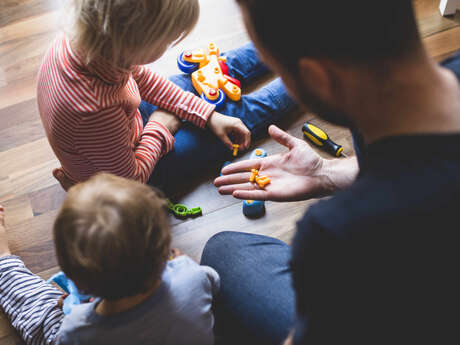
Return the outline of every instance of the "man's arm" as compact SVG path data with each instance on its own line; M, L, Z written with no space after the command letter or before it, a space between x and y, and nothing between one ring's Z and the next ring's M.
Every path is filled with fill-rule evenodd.
M321 158L307 143L288 134L272 124L269 129L269 133L274 140L288 148L288 152L260 159L244 161L226 166L222 171L223 176L217 178L213 183L218 187L221 194L231 194L238 199L259 200L288 201L303 200L329 195L339 189L345 188L353 182L359 170L356 158L340 158L329 160ZM266 175L272 180L263 190L254 183L250 183L249 178L251 174L251 169L259 169L259 175Z

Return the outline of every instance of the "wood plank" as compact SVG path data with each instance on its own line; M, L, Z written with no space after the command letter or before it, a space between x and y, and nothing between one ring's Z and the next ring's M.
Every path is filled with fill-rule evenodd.
M457 26L460 24L460 13L456 13L454 16L444 17L440 15L438 7L440 5L436 1L418 0L414 0L413 2L419 29L422 37L426 37L442 31L444 31Z
M62 204L66 197L66 193L59 184L55 184L45 188L43 188L37 191L32 192L27 195L27 197L29 200L32 212L34 216L36 216L52 211L58 210Z
M26 18L53 11L58 9L62 7L62 3L58 0L2 0L0 3L0 28L8 25L22 20Z
M36 98L37 90L37 76L34 72L34 75L29 76L29 77L11 82L6 85L6 75L3 85L0 81L0 110L14 105L19 103L28 101ZM0 68L0 78L2 77L1 66Z
M4 207L6 216L5 218L7 228L17 224L18 224L28 219L33 218L34 214L33 213L31 204L29 198L25 195L1 202Z
M0 45L0 65L2 66L4 78L8 84L18 80L29 78L37 73L43 59L44 55L54 40L57 34L56 32L48 32L41 34L28 36L20 39L6 42Z
M222 231L238 231L262 234L268 236L280 236L284 233L292 234L296 226L296 221L303 215L305 211L311 204L316 202L316 200L309 200L300 202L284 203L266 202L266 215L260 219L252 220L247 219L242 213L242 206L241 202L207 215L206 217L196 219L173 227L173 247L180 248L183 252L199 262L203 248L208 239L215 234Z
M55 256L52 229L57 211L52 211L47 213L28 219L20 223L7 228L7 233L11 251L22 258L28 268L35 273L41 272L57 267L57 261Z
M433 35L424 39L424 43L427 50L430 55L435 58L441 56L452 53L460 49L460 27L456 27L456 28Z
M59 28L61 11L52 11L28 18L15 23L0 27L0 44L10 41L22 39L49 32L56 32Z

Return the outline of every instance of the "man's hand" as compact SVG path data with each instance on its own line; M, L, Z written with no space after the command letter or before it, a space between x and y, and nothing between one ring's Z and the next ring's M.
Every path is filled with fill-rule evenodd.
M288 152L264 158L239 162L226 166L222 171L223 176L217 178L214 183L221 194L231 194L238 199L253 200L293 201L302 200L329 195L339 188L343 188L352 183L358 171L358 166L355 158L326 160L320 157L307 143L288 134L272 124L269 129L270 136L279 143L288 148ZM259 170L259 175L269 176L272 182L263 189L259 188L257 184L249 182L251 168Z
M233 117L221 114L217 112L213 112L210 116L208 120L208 127L214 132L216 136L220 138L223 142L229 149L229 150L233 150L233 144L238 144L242 150L247 149L250 144L251 136L250 132L240 119ZM232 136L235 142L232 142L229 136Z
M174 135L180 127L181 123L181 122L179 118L173 114L163 110L159 109L158 109L154 111L150 117L149 121L153 121L161 124L168 129L171 134Z
M0 205L0 257L6 256L11 254L8 244L8 243L5 224L5 217L4 210L3 206Z

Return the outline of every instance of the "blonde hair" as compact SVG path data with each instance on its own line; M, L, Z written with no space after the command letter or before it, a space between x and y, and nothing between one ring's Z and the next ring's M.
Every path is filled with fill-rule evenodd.
M154 283L160 279L170 253L171 234L166 201L156 190L141 183L105 173L99 173L85 182L73 186L69 191L54 224L54 241L59 265L69 278L73 280L80 289L88 293L111 300L131 296L148 290Z
M199 17L199 5L198 0L72 0L71 9L73 25L70 30L71 39L76 42L85 63L88 64L101 58L113 65L122 68L128 68L139 61L145 59L149 51L165 49L168 44L177 43L184 38L191 32Z

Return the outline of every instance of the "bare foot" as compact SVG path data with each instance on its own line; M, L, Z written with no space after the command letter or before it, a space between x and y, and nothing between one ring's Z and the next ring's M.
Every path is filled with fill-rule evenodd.
M60 184L62 188L66 191L72 186L75 184L69 179L66 176L61 168L57 168L52 171L53 175Z

